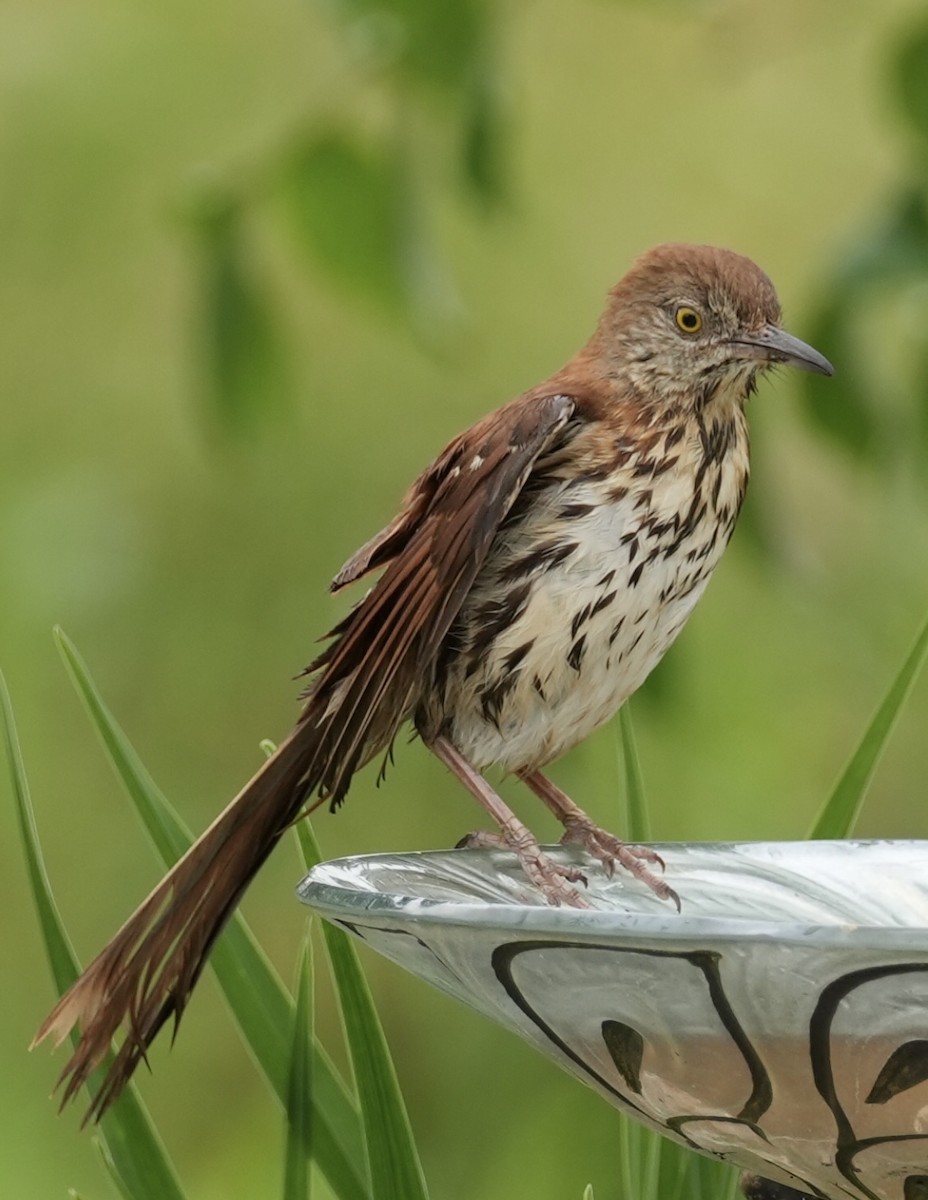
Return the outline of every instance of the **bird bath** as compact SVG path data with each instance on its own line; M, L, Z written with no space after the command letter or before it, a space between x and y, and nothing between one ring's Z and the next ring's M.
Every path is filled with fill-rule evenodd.
M806 1193L835 1200L910 1200L928 1186L928 842L898 841L658 845L683 906L680 914L627 876L589 869L588 910L549 907L527 883L509 855L481 850L355 857L320 864L299 886L302 901L393 961L523 1036L623 1111L685 1145ZM559 861L582 862L574 850L552 849Z

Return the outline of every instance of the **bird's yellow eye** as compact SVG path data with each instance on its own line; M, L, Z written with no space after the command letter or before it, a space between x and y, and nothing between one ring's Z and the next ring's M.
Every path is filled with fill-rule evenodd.
M675 310L674 317L676 325L684 334L696 334L701 330L703 323L702 315L691 306L681 305Z

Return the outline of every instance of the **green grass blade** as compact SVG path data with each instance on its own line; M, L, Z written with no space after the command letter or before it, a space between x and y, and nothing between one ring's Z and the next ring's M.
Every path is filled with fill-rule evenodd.
M47 954L57 990L60 994L72 983L78 972L75 955L65 932L53 895L44 862L23 760L10 699L5 681L0 674L0 711L2 715L3 740L11 781L18 822L25 855L29 880Z
M347 934L328 922L323 922L323 931L339 1001L349 1054L352 1064L364 1124L373 1200L427 1200L427 1189L389 1050L356 951ZM308 869L319 862L319 851L309 821L303 820L296 828Z
M735 1167L700 1155L693 1154L698 1182L698 1191L703 1200L734 1200L739 1193L738 1188L740 1173Z
M638 1196L639 1168L639 1141L642 1128L625 1113L620 1113L619 1118L619 1171L620 1193L622 1200L634 1200Z
M850 835L878 763L894 727L902 707L910 692L928 651L928 623L926 623L896 678L891 686L809 834L812 839L842 838Z
M661 1200L660 1181L663 1148L666 1140L646 1127L641 1127L641 1133L643 1142L642 1165L642 1176L639 1196L644 1200Z
M582 1200L595 1200L592 1185L587 1185L584 1190Z
M255 1060L282 1105L286 1108L291 1047L288 1032L293 1028L294 1002L271 966L243 918L234 914L213 949L210 960L224 997ZM59 628L54 635L70 676L115 771L126 790L166 868L190 846L193 837L158 788L104 702L76 648ZM370 1190L359 1164L363 1163L363 1139L360 1117L350 1094L321 1045L314 1044L314 1151L317 1163L340 1200L370 1200Z
M175 1172L134 1088L129 1086L106 1114L99 1125L107 1158L125 1193L133 1200L183 1200L183 1192ZM61 993L77 978L79 967L56 906L44 862L11 704L5 682L0 674L0 710L3 738L10 770L14 797L30 882L50 965L57 989ZM99 1082L103 1071L98 1071L91 1082L91 1091Z
M102 1139L97 1137L93 1139L93 1144L106 1174L123 1200L134 1200L134 1196L129 1186L122 1177L106 1145Z
M312 1078L313 1012L311 978L311 943L307 935L302 946L297 972L297 982L290 1068L288 1083L287 1130L283 1200L311 1200L311 1180L310 1165L313 1155Z
M651 828L640 763L635 740L629 702L627 700L620 710L619 719L626 798L625 835L628 841L635 843L646 843L651 840Z

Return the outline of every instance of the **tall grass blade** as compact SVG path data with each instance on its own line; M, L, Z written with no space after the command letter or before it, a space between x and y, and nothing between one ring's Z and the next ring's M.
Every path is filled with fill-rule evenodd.
M210 961L225 999L254 1058L284 1109L287 1104L291 1050L289 1034L294 1022L294 1003L242 917L234 914L213 949ZM117 775L126 790L166 868L190 846L193 837L159 789L107 707L78 652L62 630L55 629L56 641L70 676ZM360 1117L350 1093L318 1041L314 1045L313 1145L317 1163L340 1200L370 1200L371 1193L361 1165L364 1153Z
M809 834L812 839L842 838L849 836L854 826L868 788L903 705L912 688L928 652L928 624L926 622L896 678L892 684Z
M626 811L625 818L625 835L628 841L635 843L647 843L651 838L651 827L639 757L635 740L630 706L627 700L619 711L619 720L625 788Z
M311 1177L310 1166L313 1154L313 1121L312 1117L313 1019L311 956L311 943L308 936L304 939L297 970L297 981L288 1094L283 1200L311 1200Z
M3 736L30 884L50 965L58 993L63 992L77 978L79 967L56 906L44 862L11 703L4 679L0 674L0 713ZM134 1088L130 1086L103 1118L99 1127L108 1160L125 1193L132 1200L183 1200L183 1192L173 1167ZM99 1083L102 1070L93 1077L92 1087Z
M364 1125L373 1200L427 1200L427 1190L404 1103L386 1041L356 951L347 934L328 922L323 922L323 931L338 997ZM300 821L297 831L308 869L319 862L319 851L309 821Z

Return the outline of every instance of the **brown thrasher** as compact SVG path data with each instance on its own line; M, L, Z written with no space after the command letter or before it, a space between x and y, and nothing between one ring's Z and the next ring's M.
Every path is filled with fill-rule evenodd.
M553 862L481 776L490 765L518 774L565 826L564 840L582 845L611 871L617 861L664 898L677 897L647 866L661 861L645 847L629 847L598 827L539 771L613 716L654 667L683 626L731 536L748 480L748 436L744 407L761 370L780 362L831 375L828 360L780 327L780 308L772 283L749 259L706 246L663 245L644 255L615 287L592 339L561 371L459 434L412 486L394 520L350 559L333 581L335 591L377 568L385 568L367 595L333 630L331 643L312 665L306 704L294 730L63 996L36 1035L61 1041L76 1024L83 1036L62 1074L65 1103L102 1061L120 1027L126 1035L88 1116L99 1117L114 1100L166 1019L179 1018L221 928L266 857L296 817L324 801L339 806L357 769L389 748L405 720L481 802L501 831L471 840L501 844L517 854L526 874L550 902L585 903L573 886L581 872Z

